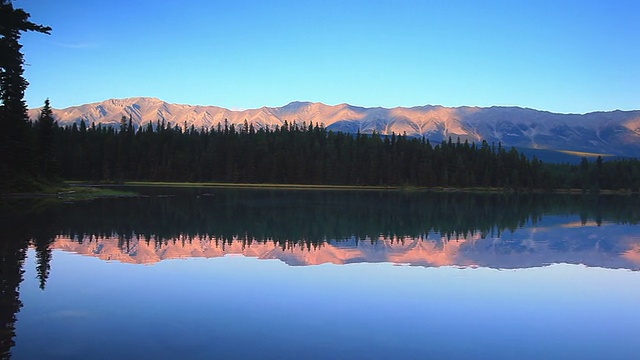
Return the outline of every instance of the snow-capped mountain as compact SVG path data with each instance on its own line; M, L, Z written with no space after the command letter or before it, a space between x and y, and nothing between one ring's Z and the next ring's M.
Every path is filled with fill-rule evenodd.
M209 128L227 124L241 125L246 121L257 128L281 126L284 122L309 125L321 124L334 131L389 134L393 133L414 136L424 136L434 143L450 138L479 142L484 140L510 147L588 152L625 156L640 157L640 110L628 111L595 112L586 114L561 114L516 107L456 107L428 106L387 108L366 108L343 104L333 106L309 102L294 102L281 107L266 107L237 111L214 106L198 106L171 104L155 98L139 97L123 99L112 99L97 103L52 110L60 125L68 125L84 121L88 127L92 124L119 125L122 116L131 117L135 128L159 121L183 127ZM37 117L40 109L33 109L28 113L32 119Z

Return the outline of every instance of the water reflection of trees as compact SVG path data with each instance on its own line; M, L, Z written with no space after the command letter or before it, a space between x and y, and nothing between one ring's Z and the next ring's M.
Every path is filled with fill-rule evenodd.
M19 286L22 280L22 267L25 257L27 242L17 238L6 238L0 241L0 337L0 359L10 358L10 351L14 344L16 315L22 306L19 296Z
M59 230L56 217L57 207L38 202L28 201L16 201L12 202L0 202L0 359L7 359L11 357L11 349L14 345L16 315L20 310L22 306L19 296L19 288L23 278L23 267L28 247L32 245L36 248L37 273L41 288L44 289L49 272L51 255L50 246Z
M475 234L497 236L505 230L512 231L528 223L534 224L545 214L579 215L583 222L590 220L598 222L607 221L636 223L640 217L640 209L636 206L637 198L614 196L584 196L525 194L414 193L410 192L252 191L217 191L207 197L197 191L173 197L151 197L112 200L106 199L66 206L59 212L59 233L82 239L85 235L111 236L114 232L122 235L139 234L147 238L172 239L181 236L208 235L227 240L236 237L259 240L321 242L327 239L364 238L377 239L380 235L392 237L417 237L436 232L448 238L463 237Z
M388 245L411 239L435 241L432 246L443 249L448 241L473 238L475 250L504 255L529 252L530 248L519 240L504 238L497 246L493 238L500 238L503 232L512 232L527 224L536 225L545 215L578 216L583 224L590 221L600 224L604 221L636 224L640 218L640 210L636 205L637 197L613 196L587 196L560 194L486 194L409 192L393 191L381 192L220 190L208 192L204 190L170 190L175 196L165 197L166 193L151 193L139 198L110 200L106 199L64 207L60 214L59 234L78 242L97 242L101 239L118 239L118 246L123 253L135 252L138 241L144 241L158 252L171 243L193 244L194 240L208 246L223 249L234 243L240 243L243 247L271 243L283 249L316 249L330 242L335 243L345 241L345 246L384 239ZM617 244L614 238L608 239L578 237L574 239L558 238L545 239L549 248L562 253L570 249L597 249L618 254L625 245Z

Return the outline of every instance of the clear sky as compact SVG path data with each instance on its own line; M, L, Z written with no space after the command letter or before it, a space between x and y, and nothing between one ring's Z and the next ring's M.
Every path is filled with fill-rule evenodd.
M28 34L23 36L27 80L31 83L25 96L30 107L39 107L48 96L55 109L113 98L148 96L174 103L210 105L241 109L284 105L292 101L317 101L332 105L343 103L362 106L470 105L475 106L514 105L558 112L582 113L601 110L640 109L640 0L533 0L349 1L257 1L225 0L137 1L17 0L13 4L30 12L32 21L53 27L52 35Z

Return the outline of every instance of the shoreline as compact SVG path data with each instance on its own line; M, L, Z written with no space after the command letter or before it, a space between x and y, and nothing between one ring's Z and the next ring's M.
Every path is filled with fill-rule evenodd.
M510 188L468 187L464 188L450 187L432 187L398 186L347 185L293 184L280 184L240 183L196 182L133 181L118 183L95 183L75 181L65 182L71 186L114 187L126 186L157 187L196 188L220 188L253 189L302 190L333 191L385 191L428 192L447 192L452 193L456 192L471 193L525 193L548 194L622 195L626 195L639 194L640 192L633 192L629 190L614 190L584 191L580 189L555 189L551 190L535 189L523 189L517 190Z
M103 182L65 181L65 186L53 189L49 192L9 193L0 195L0 200L19 199L38 199L56 201L75 201L90 200L102 198L129 197L139 196L135 191L125 191L116 189L122 187L146 187L232 189L283 190L330 191L382 191L405 192L462 193L487 194L556 194L579 195L620 195L625 196L638 195L640 192L635 192L628 190L601 190L597 192L578 189L556 189L552 190L534 189L524 189L472 187L463 188L451 187L386 186L356 185L330 185L308 184L275 184L241 183L193 182L171 182L135 181L114 183Z

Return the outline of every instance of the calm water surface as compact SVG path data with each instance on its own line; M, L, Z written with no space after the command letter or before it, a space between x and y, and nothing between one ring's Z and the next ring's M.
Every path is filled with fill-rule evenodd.
M640 351L637 335L640 331L640 210L637 197L608 196L439 194L415 192L361 192L139 188L140 197L49 205L22 201L3 205L1 248L2 272L0 341L5 359L255 359L635 359Z

